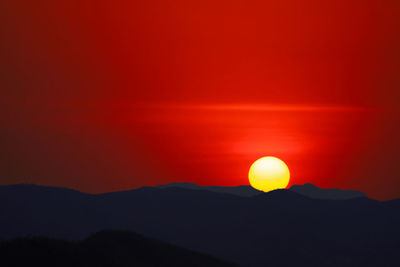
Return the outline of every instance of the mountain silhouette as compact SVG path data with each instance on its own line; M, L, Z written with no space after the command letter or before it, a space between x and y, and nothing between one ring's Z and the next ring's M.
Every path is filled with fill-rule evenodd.
M34 237L22 238L8 241L0 242L0 252L1 266L7 267L11 266L72 267L99 267L103 266L128 267L134 266L141 267L185 267L189 266L208 267L233 267L238 265L219 260L214 257L199 253L158 241L147 238L132 232L124 231L111 231L109 230L96 233L81 241L77 242L72 242L42 237Z
M165 189L163 188L177 187L195 190L204 190L221 193L226 193L241 196L254 196L263 192L256 189L250 186L243 185L237 186L231 186L227 187L223 186L200 186L196 184L192 183L178 182L174 182L176 183L172 183L163 185L158 185L157 188L160 188Z
M163 241L207 254L248 267L279 266L399 266L400 241L400 200L381 202L364 197L338 200L326 199L314 199L289 190L277 190L267 193L260 193L253 196L245 196L172 186L167 188L147 187L132 190L93 195L68 189L30 185L0 186L0 239L6 240L18 237L36 235L73 240L80 240L95 232L107 229L117 229L130 230Z
M303 195L311 198L322 199L332 199L334 200L347 199L363 197L367 197L364 192L351 190L331 189L322 189L310 183L307 183L303 185L293 185L288 189L292 191Z
M289 188L289 190L297 193L311 198L322 199L331 199L335 200L356 198L363 197L367 197L363 192L351 190L331 189L323 189L316 186L310 183L302 185L294 185ZM253 196L264 193L250 186L243 185L239 186L223 187L225 186L200 186L193 183L178 182L162 185L157 186L157 188L167 188L176 187L189 189L196 190L204 190L221 193L226 193L241 196Z

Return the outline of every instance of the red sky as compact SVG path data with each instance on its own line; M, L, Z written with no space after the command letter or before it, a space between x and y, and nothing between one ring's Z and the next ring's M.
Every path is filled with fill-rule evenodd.
M89 192L104 192L177 181L195 182L199 184L229 185L248 184L247 171L252 162L261 156L274 155L286 161L292 173L291 184L313 183L322 187L334 187L362 190L372 197L382 199L400 197L400 103L400 2L396 0L315 1L305 0L263 1L259 0L179 1L45 1L7 1L0 6L0 98L0 184L23 182L70 187Z

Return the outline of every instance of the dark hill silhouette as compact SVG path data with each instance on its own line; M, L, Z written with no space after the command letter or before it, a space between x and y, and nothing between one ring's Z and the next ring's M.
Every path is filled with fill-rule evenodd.
M331 199L335 200L356 198L363 197L367 197L363 192L351 190L331 189L323 189L309 183L302 185L294 185L289 188L289 190L297 193L311 198L322 199ZM226 187L222 186L200 186L194 183L176 182L178 183L173 183L162 185L157 186L157 188L165 189L166 188L176 187L195 190L204 190L221 193L226 193L235 195L240 196L245 196L250 197L265 193L256 189L251 186L246 186L246 185Z
M344 200L313 199L288 190L278 190L249 197L243 197L232 194L173 187L163 189L150 187L133 190L94 195L58 188L22 185L0 187L0 238L7 239L29 235L37 235L78 240L86 237L90 234L105 229L127 229L160 240L211 255L249 267L276 266L399 266L400 260L396 255L400 253L400 215L398 201L382 202L366 198L355 198Z
M128 231L103 231L93 235L82 241L76 242L71 242L43 237L33 237L17 239L9 241L0 242L0 256L1 266L8 267L36 266L45 267L103 267L130 267L134 266L139 267L185 267L189 266L208 267L234 267L238 265L219 260L214 257L199 253L151 239L142 236Z
M236 186L228 186L230 187L222 186L200 186L194 183L176 182L177 183L173 183L162 185L157 186L157 188L160 188L165 189L163 188L178 187L187 189L198 190L204 190L221 193L226 193L241 196L254 196L263 192L253 188L254 187L244 185Z
M332 199L334 200L347 199L364 197L368 197L363 192L351 190L331 189L323 189L309 183L302 185L294 185L289 188L289 190L303 195L311 198L322 199Z

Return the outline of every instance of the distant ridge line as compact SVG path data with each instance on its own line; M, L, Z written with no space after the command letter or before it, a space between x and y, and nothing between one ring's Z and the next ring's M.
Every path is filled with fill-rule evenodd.
M308 197L316 199L323 199L340 200L356 198L363 197L367 197L367 195L360 191L351 190L333 189L323 189L316 186L310 183L307 183L303 185L294 185L289 188L283 190L288 190L299 194ZM223 186L201 186L194 183L180 182L176 182L168 184L155 186L162 189L173 187L177 187L196 190L204 190L216 192L221 193L227 193L244 197L248 197L255 196L260 194L264 194L264 192L258 190L248 185L230 186L227 187Z
M242 197L252 197L261 194L268 194L269 192L265 193L254 188L249 185L227 186L218 186L216 185L202 186L195 183L181 182L173 182L173 183L158 185L153 187L151 186L145 186L137 188L124 190L92 194L69 188L57 186L52 186L24 183L0 186L0 188L11 188L16 187L21 188L32 188L39 187L43 189L54 189L91 195L102 195L113 194L121 192L126 192L138 190L160 190L174 187L192 190L203 190L218 193L222 193L234 195ZM345 190L336 188L324 189L310 183L307 183L303 185L293 185L287 189L281 189L294 192L307 197L315 199L342 200L357 198L369 198L366 194L360 191L352 190Z

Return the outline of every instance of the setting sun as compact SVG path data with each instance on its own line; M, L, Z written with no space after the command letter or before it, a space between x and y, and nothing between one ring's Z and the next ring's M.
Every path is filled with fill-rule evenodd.
M290 173L288 168L286 164L281 160L275 157L267 156L269 157L263 157L255 161L250 168L249 173L249 181L252 187L259 190L266 192L277 189L281 189L286 187L288 185L290 177Z

